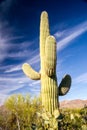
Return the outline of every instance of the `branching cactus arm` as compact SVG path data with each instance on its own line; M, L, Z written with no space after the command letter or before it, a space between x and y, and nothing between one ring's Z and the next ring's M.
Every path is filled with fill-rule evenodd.
M28 76L30 79L35 80L39 80L41 76L39 75L41 74L32 69L30 65L26 63L24 65L23 63L22 69L26 76Z
M69 90L71 85L71 79L70 75L65 75L60 84L58 89L59 93L59 96L63 96L68 93Z
M55 70L56 72L56 41L54 37L52 36L48 36L46 40L45 51L45 68L46 74L50 77L56 74Z

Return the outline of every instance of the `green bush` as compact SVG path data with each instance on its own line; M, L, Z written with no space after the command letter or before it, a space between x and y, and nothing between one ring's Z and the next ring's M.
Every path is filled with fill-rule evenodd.
M87 130L87 117L86 119L87 115L87 108L82 108L84 109L65 109L61 110L61 111L63 118L61 121L60 123L59 121L59 130Z
M39 112L40 112L41 108L40 98L39 100L39 98L35 98L31 99L29 95L24 96L20 95L11 95L13 96L9 97L5 103L5 107L9 110L11 114L8 116L10 116L8 120L8 124L11 126L9 126L11 129L12 130L12 128L15 130L15 129L22 130L28 129L30 130L32 125L33 124L35 124L40 121L37 121L36 113Z

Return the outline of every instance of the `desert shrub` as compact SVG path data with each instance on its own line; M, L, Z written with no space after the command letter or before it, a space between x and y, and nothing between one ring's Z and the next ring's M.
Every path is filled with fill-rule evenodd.
M7 130L6 127L8 123L7 124L7 119L8 119L10 112L3 106L5 105L1 106L0 107L0 128L1 130L5 130L6 129Z
M87 114L86 116L87 112L87 109L86 111L87 108L84 109L85 108L81 109L65 109L61 110L61 111L63 118L61 121L60 123L59 121L59 130L87 130L87 119L86 121L87 117L86 119Z
M11 114L8 116L10 116L8 120L9 127L11 128L11 130L12 130L12 127L15 130L15 129L22 130L28 129L30 130L32 126L32 124L37 124L37 121L39 125L39 121L37 119L37 114L35 113L40 112L41 108L41 106L40 99L35 97L36 98L31 99L29 95L23 96L19 94L20 95L13 95L7 99L7 101L5 103L5 107L9 110Z

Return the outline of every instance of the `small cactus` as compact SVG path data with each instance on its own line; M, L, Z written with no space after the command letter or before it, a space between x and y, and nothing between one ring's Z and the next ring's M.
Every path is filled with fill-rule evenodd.
M56 68L56 61L57 57L56 52L56 41L54 37L50 35L49 26L48 15L46 11L43 11L41 15L40 28L40 54L41 64L41 68L40 73L37 72L32 69L31 66L26 63L22 66L22 68L25 74L30 78L34 80L41 80L41 90L42 104L43 108L44 106L45 111L50 113L50 114L54 116L55 120L56 119L58 118L60 114L59 113L59 104L58 97L61 96L65 95L69 90L71 85L71 77L69 75L65 75L65 76L62 80L59 86L59 88L57 83Z

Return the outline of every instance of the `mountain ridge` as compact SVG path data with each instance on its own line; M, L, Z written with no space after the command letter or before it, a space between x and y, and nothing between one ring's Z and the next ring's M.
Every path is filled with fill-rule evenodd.
M60 102L60 108L85 108L83 107L87 106L87 100L76 99L74 100L65 100Z

